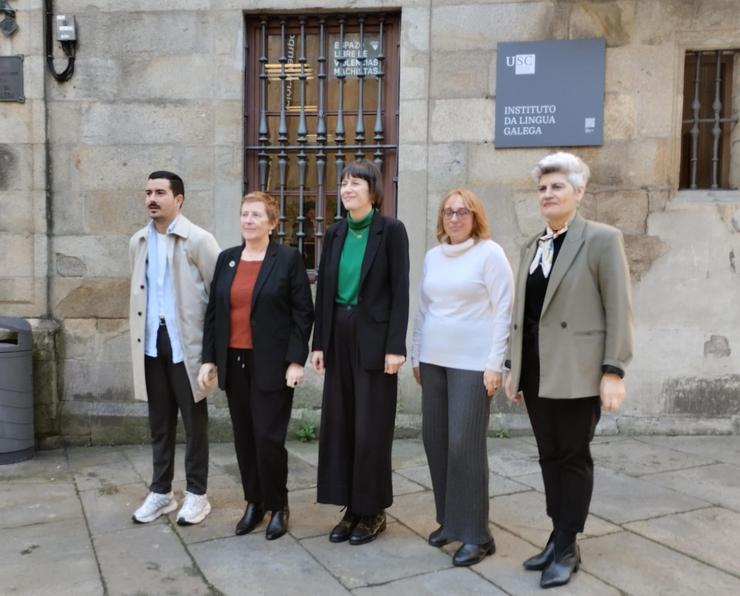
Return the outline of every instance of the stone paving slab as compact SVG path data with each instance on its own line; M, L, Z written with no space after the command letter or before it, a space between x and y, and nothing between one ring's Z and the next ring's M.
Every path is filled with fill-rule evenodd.
M437 529L438 525L436 521L434 499L433 494L429 491L405 495L395 498L392 507L386 511L388 514L420 536L424 541L431 532Z
M318 466L318 444L314 442L288 441L286 447L290 453L301 459L312 466Z
M490 471L489 478L489 496L495 496L520 492L530 490L530 487ZM429 490L433 489L432 488L431 474L428 465L424 465L401 469L396 473L419 484Z
M713 463L714 460L698 455L690 454L666 447L642 442L632 439L621 439L609 441L605 440L593 445L591 450L596 466L610 469L617 472L637 477L650 474L681 469ZM639 453L639 457L635 456Z
M331 596L350 593L288 534L275 541L266 541L263 534L251 534L246 536L227 538L191 545L191 552L199 567L215 588L228 595L276 595L297 594Z
M495 473L512 478L533 473L540 471L538 460L539 458L536 445L517 438L511 439L488 439L488 457L490 470Z
M0 484L0 528L9 528L70 519L82 519L82 511L75 487L71 481L61 482L54 482L42 487L35 483L8 481L3 480Z
M102 574L105 579L107 590L112 594L166 594L211 595L210 588L176 534L168 524L149 524L96 536L93 541Z
M638 441L648 444L669 448L689 454L693 454L711 460L740 466L740 439L735 435L730 436L649 436L639 437Z
M667 516L641 522L628 523L624 526L634 532L719 568L740 576L740 557L738 557L738 548L740 544L740 513L719 508L709 508L701 510Z
M740 466L728 464L716 464L707 466L658 474L648 477L651 482L703 499L709 502L733 509L740 512Z
M506 593L516 595L537 595L542 596L543 592L539 586L540 572L528 572L523 569L521 562L540 551L529 543L500 528L491 527L497 547L497 552L474 567L475 572L480 574ZM567 586L558 589L553 593L558 595L587 596L617 596L619 592L586 572L579 572Z
M50 594L103 595L103 587L95 560L95 555L88 536L82 516L78 518L52 523L34 524L23 527L3 530L0 542L0 593L46 596Z
M88 466L99 466L105 464L117 462L126 461L126 450L134 448L144 450L144 446L130 447L91 446L89 447L70 447L66 449L66 455L71 468L77 471ZM151 462L151 447L147 447L150 458Z
M552 530L552 523L546 512L545 495L537 490L528 492L492 498L489 510L489 518L491 522L505 528L516 535L539 547L544 546ZM619 526L612 524L589 513L586 522L584 536L597 536L619 531Z
M91 534L97 535L133 528L132 514L141 504L148 493L148 488L140 481L132 484L109 485L103 488L80 491L80 499L83 506ZM166 518L162 517L151 524L161 524L166 522Z
M427 465L427 460L422 441L414 439L402 439L394 441L392 453L392 466L394 470L398 470L406 468Z
M582 568L630 595L641 596L669 595L674 596L694 596L701 594L715 596L740 594L740 579L691 558L652 541L628 532L622 532L581 541Z
M301 544L335 577L339 579L345 587L352 589L364 586L379 584L410 576L452 567L450 557L439 550L431 547L425 541L399 523L389 523L385 532L375 541L364 545L354 546L347 543L333 544L325 536L303 540Z
M149 467L150 471L148 476L141 476L134 467L127 459L103 464L86 466L76 469L74 473L74 477L78 490L82 491L93 490L108 490L118 484L128 484L140 482L150 477L151 471L151 461Z
M368 587L356 589L352 592L358 596L390 596L409 595L420 596L464 594L474 596L478 595L495 596L506 594L471 570L462 568L454 568L415 576L410 578L401 579L379 586Z
M596 467L594 474L594 489L590 509L591 513L608 521L617 524L702 508L710 505L707 501L696 498L682 492L668 488L670 481L656 481L656 476L648 476L638 479L627 475ZM527 484L539 491L544 492L544 488L541 474L530 475L517 477L517 481Z
M32 459L13 464L0 465L0 482L33 483L42 483L63 482L72 478L72 474L66 456L62 450L37 452Z

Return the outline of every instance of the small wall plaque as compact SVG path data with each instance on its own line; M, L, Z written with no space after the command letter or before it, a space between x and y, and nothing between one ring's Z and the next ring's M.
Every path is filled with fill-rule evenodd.
M25 102L23 80L23 55L16 56L0 56L0 101L21 102Z

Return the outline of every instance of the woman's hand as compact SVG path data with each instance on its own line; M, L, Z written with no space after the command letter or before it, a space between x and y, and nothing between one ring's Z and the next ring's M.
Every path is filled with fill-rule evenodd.
M602 375L600 386L600 393L602 410L609 412L616 411L621 405L625 397L625 391L624 380L618 375L611 373L606 373Z
M483 375L483 382L489 397L492 397L496 391L500 388L501 384L501 373L490 369L485 369Z
M295 388L303 380L304 372L304 366L297 363L290 363L286 371L285 380L286 378L286 385L291 388Z
M413 374L415 381L416 379L417 384L421 385L420 367L419 369L418 365L417 367L413 367Z
M504 384L504 389L506 396L508 400L514 403L520 403L523 396L521 392L513 393L512 382L512 375L507 372Z
M213 388L215 384L217 376L217 366L213 363L203 363L200 368L197 377L198 388L204 393L209 393Z
M318 350L311 353L311 364L314 369L317 373L324 373L324 358L323 351Z
M405 356L400 355L390 354L385 354L385 365L384 372L387 374L396 374L406 360Z

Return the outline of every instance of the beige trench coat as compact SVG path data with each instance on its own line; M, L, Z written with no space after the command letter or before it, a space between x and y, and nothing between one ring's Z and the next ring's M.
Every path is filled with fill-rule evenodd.
M188 220L184 215L179 214L173 232L167 238L167 260L171 275L174 293L178 331L184 355L184 362L189 378L195 403L206 397L198 388L197 376L201 363L202 341L204 317L216 261L220 250L219 246L213 235ZM146 265L148 253L148 240L149 226L145 226L133 235L129 244L129 253L131 273L130 302L130 335L135 399L144 401L148 400L144 370L144 350L147 297L146 282Z
M611 365L625 370L632 357L633 345L633 330L630 279L621 232L612 226L586 220L577 214L568 230L551 273L545 296L539 323L540 397L555 398L578 398L600 395L601 365ZM525 293L529 267L536 251L539 234L527 242L523 249L518 273L508 356L511 362L511 388L517 392L520 384Z

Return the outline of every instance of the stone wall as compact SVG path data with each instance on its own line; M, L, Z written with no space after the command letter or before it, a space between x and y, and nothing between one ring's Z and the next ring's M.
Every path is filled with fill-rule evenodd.
M443 192L456 185L472 188L486 200L494 234L516 266L521 242L542 227L528 170L548 149L496 149L493 140L496 88L496 43L502 41L605 37L607 41L604 146L577 150L592 166L593 176L582 209L583 215L618 226L625 234L634 283L637 349L628 377L629 398L622 412L602 420L602 432L737 432L740 413L736 404L740 377L740 311L735 307L738 279L730 254L740 255L737 193L677 193L684 53L688 49L740 48L740 15L733 0L580 1L576 0L436 0L395 2L358 0L351 9L398 7L402 9L400 95L399 214L410 232L414 300L424 252L433 245L436 208ZM74 79L59 85L44 72L41 0L14 1L21 29L10 41L0 36L0 54L25 53L26 104L0 104L0 210L10 215L0 218L0 312L39 320L39 353L57 355L44 359L46 401L37 418L49 436L58 433L71 442L101 442L146 439L145 406L132 402L126 313L128 290L127 238L146 221L141 190L150 170L165 168L182 172L186 183L185 213L228 246L238 241L237 208L242 185L243 14L268 8L254 0L169 0L160 2L96 0L56 0L55 11L77 16L80 40ZM419 429L420 394L407 368L401 376L399 432L414 432ZM294 418L316 419L322 380L309 372L306 385L296 393ZM492 428L516 431L529 428L523 412L497 395ZM229 433L223 395L211 400L216 435ZM270 10L311 10L315 4L306 0L272 0ZM732 137L734 181L740 176L740 126ZM322 10L348 10L345 2L326 0ZM740 106L740 65L735 70L735 104Z

